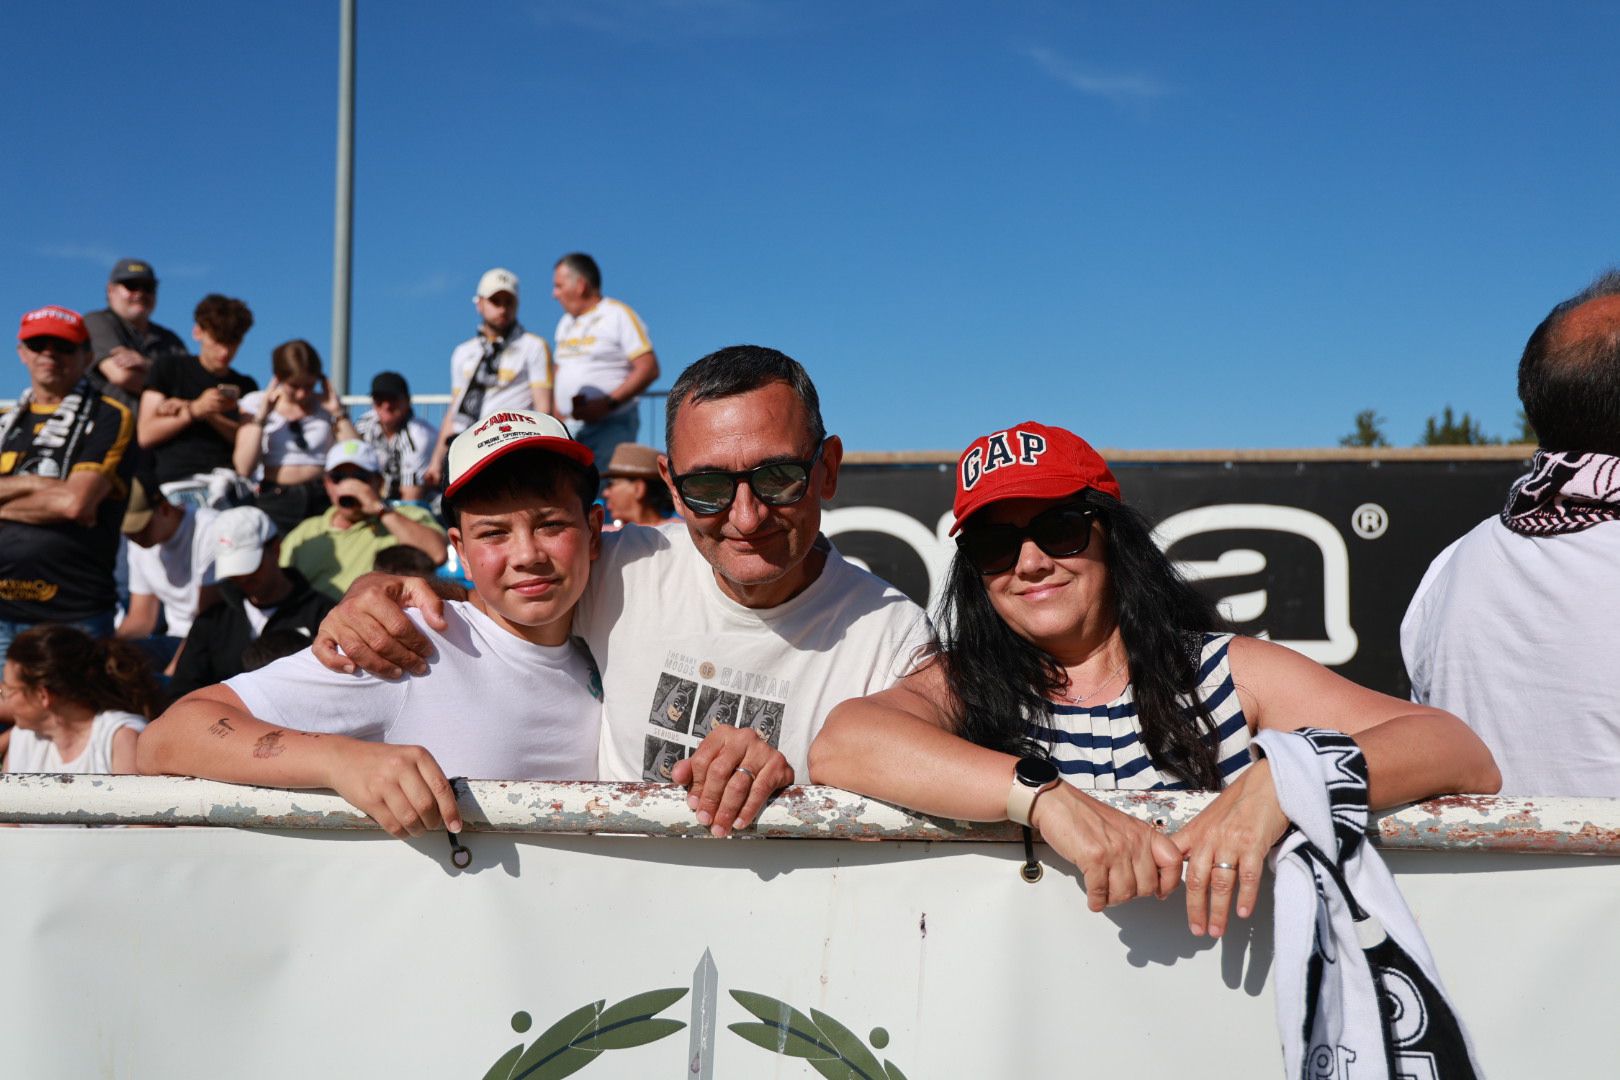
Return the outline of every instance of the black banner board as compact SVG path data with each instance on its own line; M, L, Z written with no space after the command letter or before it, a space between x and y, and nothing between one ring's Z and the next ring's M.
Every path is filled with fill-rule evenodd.
M1526 471L1528 459L1498 456L1491 458L1399 460L1166 460L1113 462L1126 499L1156 522L1159 541L1189 577L1218 601L1240 631L1285 643L1363 685L1403 697L1410 691L1399 648L1399 623L1414 591L1434 556L1478 523L1501 509L1511 482ZM830 502L823 528L842 551L924 604L935 598L954 548L949 536L954 464L847 464L841 472L838 497Z

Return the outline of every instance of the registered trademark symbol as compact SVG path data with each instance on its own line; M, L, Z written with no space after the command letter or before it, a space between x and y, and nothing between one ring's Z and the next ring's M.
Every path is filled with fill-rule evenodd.
M1369 502L1360 505L1352 513L1352 528L1359 537L1369 540L1379 539L1388 529L1388 515L1386 510L1378 504Z

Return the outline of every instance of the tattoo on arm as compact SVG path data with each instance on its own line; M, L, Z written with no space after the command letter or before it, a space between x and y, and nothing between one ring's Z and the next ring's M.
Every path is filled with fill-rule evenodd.
M284 751L285 747L280 744L284 732L278 731L273 731L266 734L255 742L252 753L255 758L265 759L278 755Z
M223 738L235 731L234 727L229 723L227 718L222 717L207 729L210 734Z

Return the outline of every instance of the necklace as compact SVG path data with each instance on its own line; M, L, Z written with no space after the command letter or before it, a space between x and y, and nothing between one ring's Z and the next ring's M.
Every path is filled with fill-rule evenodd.
M1101 682L1089 692L1077 696L1073 696L1061 693L1056 696L1073 705L1080 705L1108 686L1127 666L1128 656Z

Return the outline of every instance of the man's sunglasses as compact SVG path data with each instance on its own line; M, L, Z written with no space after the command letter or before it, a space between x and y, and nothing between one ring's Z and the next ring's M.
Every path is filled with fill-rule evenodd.
M801 501L810 488L810 475L825 446L824 440L808 460L773 462L742 471L701 471L672 476L673 485L687 508L697 514L706 516L724 512L734 501L738 483L746 481L755 499L765 505L775 507L791 505Z
M1065 504L1040 512L1023 527L1010 524L969 524L963 528L957 539L958 550L980 574L988 576L1006 572L1016 565L1025 539L1033 540L1039 549L1053 559L1082 554L1089 546L1096 510L1077 504Z
M60 337L49 335L41 335L24 339L22 344L31 351L37 354L49 354L58 356L75 355L80 349L79 343Z

